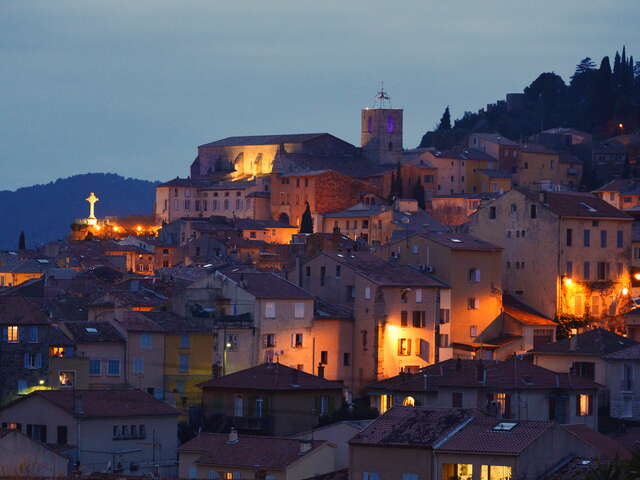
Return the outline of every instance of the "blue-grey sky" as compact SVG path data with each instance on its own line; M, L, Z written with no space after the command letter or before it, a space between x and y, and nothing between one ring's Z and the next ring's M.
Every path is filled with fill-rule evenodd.
M380 80L384 80L394 107L405 108L405 147L416 147L423 132L435 124L448 103L454 117L504 97L507 92L520 91L542 71L554 71L567 80L578 61L588 55L597 60L626 44L628 52L640 57L639 0L404 0L384 1L372 0L0 0L0 190L42 183L77 173L107 171L140 178L165 180L179 175L186 176L198 144L233 135L327 131L358 145L359 141L359 109L370 105Z

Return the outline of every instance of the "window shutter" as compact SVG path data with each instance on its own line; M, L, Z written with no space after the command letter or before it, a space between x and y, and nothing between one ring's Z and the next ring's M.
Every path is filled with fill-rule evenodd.
M20 343L23 343L25 340L24 335L25 337L25 331L26 329L22 327L18 327L18 338Z
M511 418L511 398L510 394L505 394L505 417L507 418Z
M398 339L397 350L397 354L400 355L402 354L402 339Z
M4 343L8 342L8 328L10 327L3 327L2 330L2 339Z
M42 368L42 355L41 353L37 353L36 356L36 368Z
M268 346L268 336L269 335L265 334L263 336L263 348L269 347Z
M291 336L291 347L295 348L296 345L295 340L295 333L292 333Z
M407 339L407 355L411 355L411 339Z
M589 404L588 407L588 413L590 416L593 415L593 395L590 394L588 397Z
M29 354L30 353L26 352L24 354L24 368L28 368L30 367L29 362Z
M422 289L417 289L416 292L416 303L421 303L422 301Z

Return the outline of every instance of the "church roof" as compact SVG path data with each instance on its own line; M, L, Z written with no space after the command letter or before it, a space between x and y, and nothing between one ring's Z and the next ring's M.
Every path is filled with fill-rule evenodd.
M325 133L307 133L305 134L288 134L266 135L241 136L229 137L202 145L199 146L215 147L254 145L275 145L285 143L303 143L322 136L331 134Z

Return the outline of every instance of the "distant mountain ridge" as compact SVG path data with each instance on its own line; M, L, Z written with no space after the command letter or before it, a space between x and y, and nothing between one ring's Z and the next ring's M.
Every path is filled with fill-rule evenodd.
M85 200L92 191L101 199L96 204L96 217L121 216L136 214L153 214L156 182L123 177L112 173L88 173L61 179L45 184L21 188L14 191L0 191L0 250L17 249L20 231L25 231L27 248L32 248L50 241L62 238L69 233L71 223L77 218L84 218L88 216L88 204Z

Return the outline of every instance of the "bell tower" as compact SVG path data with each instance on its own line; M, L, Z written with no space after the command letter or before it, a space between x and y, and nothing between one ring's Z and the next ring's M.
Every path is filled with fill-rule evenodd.
M375 98L374 107L366 108L361 111L361 147L366 158L380 164L398 163L401 159L403 148L402 142L403 138L403 109L392 109L390 98L384 88L383 83Z

